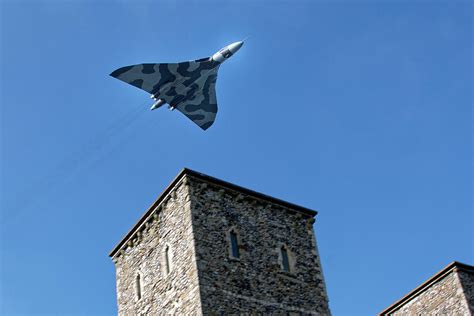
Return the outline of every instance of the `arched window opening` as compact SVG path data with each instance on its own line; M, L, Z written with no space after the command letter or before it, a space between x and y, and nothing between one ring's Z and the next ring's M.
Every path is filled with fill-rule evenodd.
M239 248L238 244L238 240L236 232L233 229L231 232L230 230L230 234L231 252L231 256L234 258L240 258Z
M142 296L141 289L141 278L140 274L137 274L136 276L136 280L135 284L136 288L136 294L137 300L140 300Z
M165 270L166 274L169 274L171 270L170 257L170 253L169 255L170 249L168 245L167 245L165 249Z
M290 266L288 252L285 246L282 246L280 250L281 252L282 267L283 271L288 272L290 272Z

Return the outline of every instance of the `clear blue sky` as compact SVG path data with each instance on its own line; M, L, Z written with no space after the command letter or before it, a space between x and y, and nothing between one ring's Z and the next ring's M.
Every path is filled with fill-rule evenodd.
M183 166L320 211L315 227L333 315L371 315L382 310L454 259L473 265L472 152L472 94L473 80L472 21L473 7L469 2L389 1L280 1L211 1L24 1L2 0L1 5L1 217L1 314L6 315L112 315L116 313L115 270L108 253ZM151 102L147 93L107 76L112 70L127 65L146 62L176 62L209 56L222 47L250 35L242 50L220 68L217 89L219 112L215 124L205 133L178 112L161 109L149 113Z

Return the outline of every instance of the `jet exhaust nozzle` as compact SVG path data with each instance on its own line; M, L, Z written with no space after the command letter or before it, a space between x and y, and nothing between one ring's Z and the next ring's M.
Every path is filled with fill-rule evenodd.
M160 107L167 102L162 99L158 99L151 107L150 109L151 111L156 109Z

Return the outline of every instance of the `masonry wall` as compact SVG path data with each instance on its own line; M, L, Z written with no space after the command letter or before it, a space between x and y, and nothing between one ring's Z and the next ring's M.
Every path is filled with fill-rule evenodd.
M466 271L462 269L458 269L458 276L461 282L466 300L470 310L471 314L473 314L474 316L474 273L471 271Z
M198 179L190 178L190 182L192 218L194 229L201 298L203 314L208 315L227 314L225 315L252 313L304 315L312 314L329 315L328 302L313 230L314 219L310 216L241 194L231 190L209 184ZM230 258L229 232L233 228L237 232L239 241L240 260ZM290 252L290 261L293 271L289 273L282 270L280 248L284 244Z
M186 185L181 184L176 191L171 193L169 198L146 224L146 228L139 233L139 237L134 237L125 250L120 252L119 256L114 258L117 277L117 298L119 315L156 315L160 314L195 315L201 308L194 248L189 197ZM172 270L167 275L165 265L165 250L168 245ZM137 273L140 273L141 293L141 299L137 299Z
M471 315L463 286L462 285L460 277L470 282L471 294L472 292L472 277L470 278L461 271L461 274L455 269L449 273L435 283L431 285L428 289L416 296L401 307L389 315Z

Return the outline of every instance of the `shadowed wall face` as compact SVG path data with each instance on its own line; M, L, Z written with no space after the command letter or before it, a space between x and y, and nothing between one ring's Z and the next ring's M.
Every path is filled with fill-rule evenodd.
M313 229L314 220L312 216L221 187L215 186L197 179L191 179L190 183L191 205L202 306L203 313L240 313L249 311L267 313L289 312L324 315L329 314L328 302ZM237 241L238 251L233 248Z

